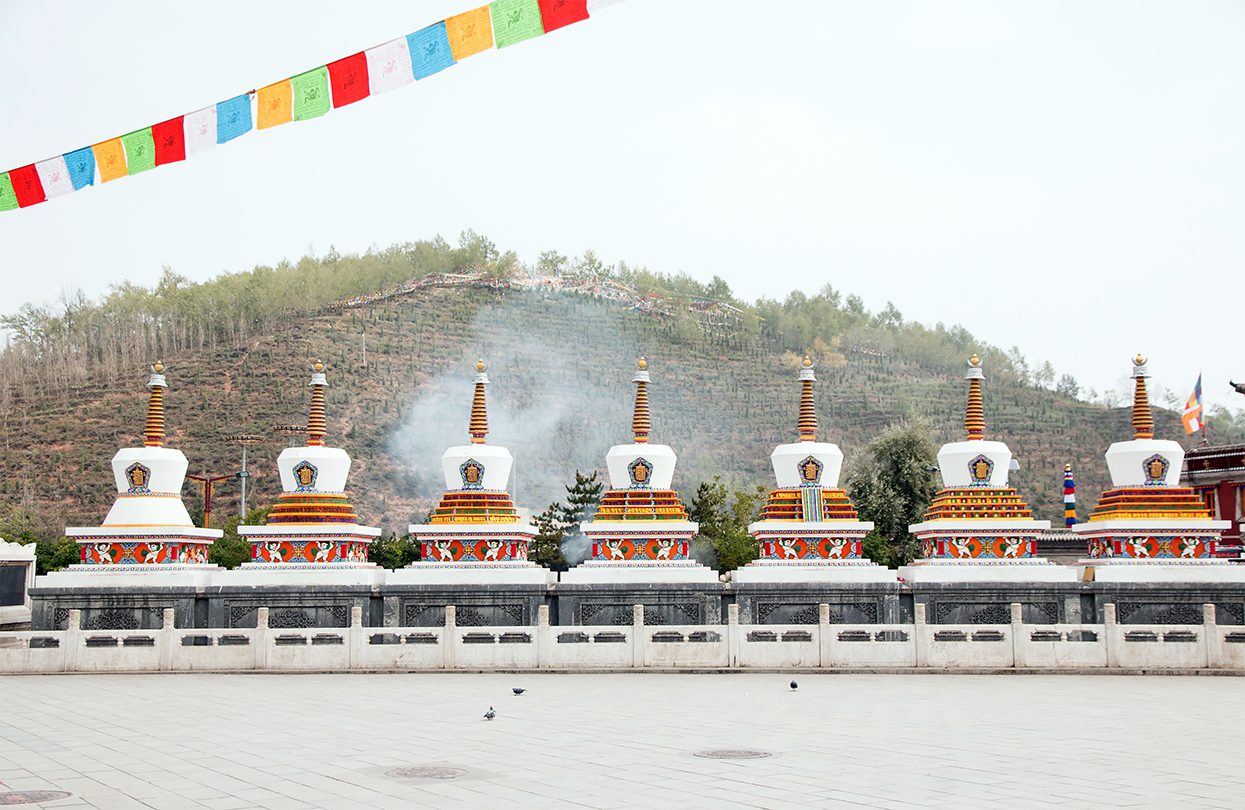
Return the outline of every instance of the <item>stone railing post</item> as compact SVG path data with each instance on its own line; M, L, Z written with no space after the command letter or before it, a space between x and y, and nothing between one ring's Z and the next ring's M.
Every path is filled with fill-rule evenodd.
M644 623L644 607L640 604L633 605L632 635L632 667L641 669L645 666L648 641Z
M1216 608L1213 603L1207 603L1202 605L1203 619L1202 633L1205 653L1205 666L1209 668L1220 668L1224 667L1223 642L1217 623Z
M269 667L270 640L269 627L269 607L258 607L256 613L256 627L252 640L254 655L254 669L265 670Z
M1029 635L1023 624L1023 612L1021 603L1010 603L1010 633L1012 638L1013 668L1023 668L1028 665L1027 646L1029 642Z
M368 643L362 623L362 606L356 605L351 607L351 622L347 633L348 647L348 669L360 669L363 665L364 644Z
M79 670L79 659L82 653L83 641L81 630L81 609L69 609L64 640L64 648L62 652L63 670L72 672Z
M930 642L928 628L926 621L926 605L918 602L914 604L914 624L913 628L915 655L915 664L919 668L928 666L928 650Z
M554 635L550 626L550 609L548 605L543 604L538 606L536 633L537 655L537 668L542 669L552 667Z
M830 625L831 621L830 607L828 603L819 603L818 608L818 666L823 667L830 667L835 665L834 656L834 639L832 629Z
M1112 603L1108 603L1103 606L1104 621L1103 630L1103 637L1106 648L1106 659L1108 668L1120 668L1118 646L1121 640L1118 636L1118 631L1116 605Z
M447 670L456 668L458 636L456 621L456 607L452 605L446 605L444 611L444 627L441 635L442 649L442 667Z
M739 605L733 603L727 606L727 646L728 650L727 661L728 668L735 668L739 666L739 658L742 647L742 632L739 620Z
M166 607L162 612L162 627L158 634L158 670L165 671L174 669L173 660L174 654L179 647L175 629L175 609Z

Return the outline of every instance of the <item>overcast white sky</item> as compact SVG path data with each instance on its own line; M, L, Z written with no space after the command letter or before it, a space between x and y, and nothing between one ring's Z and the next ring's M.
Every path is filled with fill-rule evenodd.
M746 299L834 285L862 296L873 310L892 300L909 319L963 324L981 338L1046 361L1099 389L1122 384L1135 351L1148 353L1157 382L1186 396L1201 369L1209 401L1245 405L1226 382L1245 378L1240 335L1245 219L1245 3L1081 0L889 2L824 0L631 0L546 37L473 57L438 75L312 120L249 134L197 158L0 216L1 312L78 287L95 296L120 279L152 284L165 264L197 280L336 246L342 253L474 228L530 261L546 247L572 254L594 247L602 257L707 279L720 274ZM0 169L20 166L173 117L385 41L479 4L457 0L351 3L301 1L276 3L6 2L0 5Z

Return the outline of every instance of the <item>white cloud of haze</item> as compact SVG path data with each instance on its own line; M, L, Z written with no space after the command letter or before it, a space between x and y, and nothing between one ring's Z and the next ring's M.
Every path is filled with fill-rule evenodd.
M704 278L720 274L744 297L816 290L828 281L877 309L890 299L911 319L962 324L994 345L1012 345L1099 390L1114 386L1137 350L1148 354L1156 381L1185 396L1202 370L1208 399L1235 404L1226 380L1245 377L1236 344L1240 269L1245 263L1245 106L1236 102L1245 68L1245 5L1224 0L1180 4L1156 0L840 3L805 0L760 4L738 0L632 0L544 38L477 56L424 81L306 121L250 134L195 159L0 216L5 312L76 286L95 296L120 279L152 284L165 264L197 280L334 246L344 253L471 227L529 260L548 247L571 255L593 246L603 257ZM170 4L33 2L0 4L0 98L5 99L0 167L19 166L178 115L417 29L478 2L428 0L422 3Z

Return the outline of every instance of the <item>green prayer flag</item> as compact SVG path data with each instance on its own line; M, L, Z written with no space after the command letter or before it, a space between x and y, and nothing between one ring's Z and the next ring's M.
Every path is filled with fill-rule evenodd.
M0 173L0 211L5 211L18 208L18 202L8 172Z
M124 148L128 175L132 175L155 168L155 152L154 141L151 126L122 136L121 140Z
M501 48L535 37L540 36L544 33L543 23L538 0L497 0L490 4L490 9L496 47Z
M291 77L293 96L293 120L299 121L321 116L330 110L329 75L326 65L310 71Z

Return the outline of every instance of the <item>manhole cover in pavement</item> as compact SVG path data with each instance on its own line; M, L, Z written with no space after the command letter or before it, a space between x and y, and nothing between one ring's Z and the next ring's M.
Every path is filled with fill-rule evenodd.
M744 749L713 749L694 753L697 757L717 759L756 759L770 757L770 753L761 751Z
M38 803L58 800L70 797L71 793L63 791L49 790L35 790L33 791L22 791L0 792L0 806L7 806Z
M420 767L408 767L391 769L385 772L388 777L415 779L431 779L446 780L460 777L467 774L467 770L462 768L439 766L422 766Z

